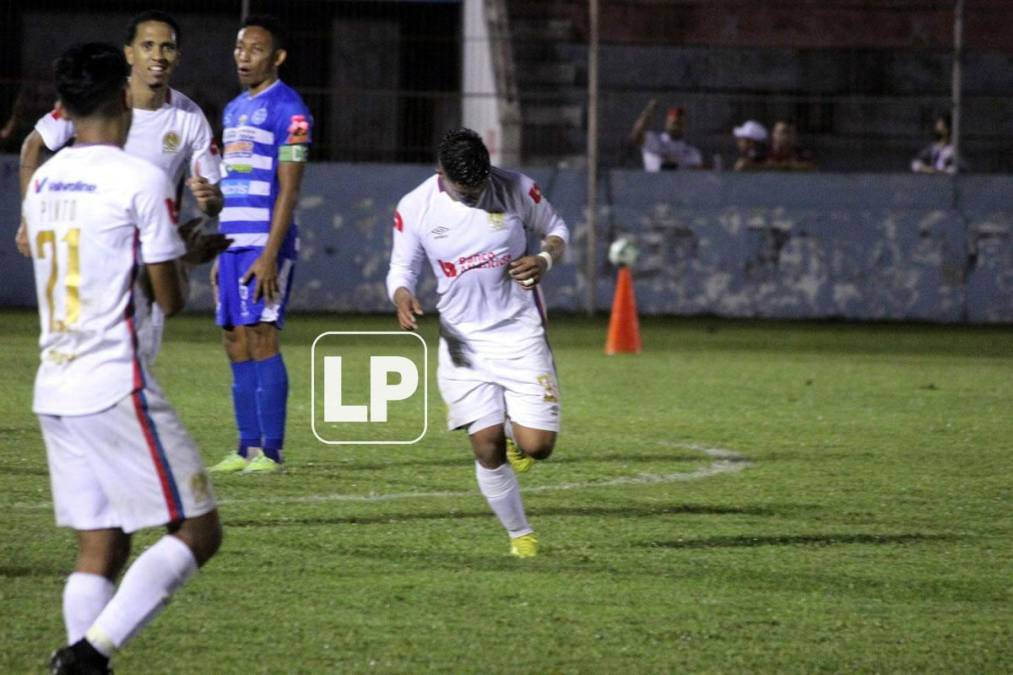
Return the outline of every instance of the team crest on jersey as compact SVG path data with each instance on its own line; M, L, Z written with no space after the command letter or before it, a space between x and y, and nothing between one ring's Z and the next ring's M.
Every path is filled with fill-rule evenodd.
M246 114L242 114L238 119L238 124L241 126L246 124L248 118Z
M491 212L488 214L491 231L500 231L506 228L505 213L500 213Z
M267 112L266 106L258 109L252 114L251 119L252 123L256 125L260 125L266 120L268 111Z
M181 141L180 137L175 131L169 131L163 136L162 143L162 149L163 153L174 153L178 151Z

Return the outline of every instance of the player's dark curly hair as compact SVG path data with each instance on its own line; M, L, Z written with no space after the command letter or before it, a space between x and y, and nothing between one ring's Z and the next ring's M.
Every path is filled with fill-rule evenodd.
M276 16L265 14L259 15L251 15L245 18L242 23L241 28L253 26L262 28L270 33L272 37L272 45L274 51L285 49L287 42L287 32L281 21Z
M174 34L177 46L179 46L181 39L181 32L178 24L172 16L164 12L156 10L148 10L137 15L131 18L127 25L125 36L125 45L131 45L136 37L137 31L139 25L146 22L153 21L167 24L172 30Z
M472 187L479 185L488 178L491 169L489 153L480 136L473 130L466 128L458 128L450 131L443 137L438 148L437 159L447 178L463 186Z
M107 43L88 43L72 46L54 61L54 79L61 104L74 116L87 117L95 114L112 116L122 111L118 98L122 96L129 70L129 66L121 49Z

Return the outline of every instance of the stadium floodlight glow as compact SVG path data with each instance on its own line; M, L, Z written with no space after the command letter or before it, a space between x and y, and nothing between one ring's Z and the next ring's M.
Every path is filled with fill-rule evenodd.
M311 429L321 443L332 445L408 445L416 443L423 438L428 429L428 347L424 339L416 333L400 331L333 331L323 333L315 339L311 348ZM363 390L368 388L368 395L363 395ZM356 402L365 399L368 403Z

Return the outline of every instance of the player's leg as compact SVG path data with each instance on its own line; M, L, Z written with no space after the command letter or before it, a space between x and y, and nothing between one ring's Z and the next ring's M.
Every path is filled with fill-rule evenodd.
M490 507L510 536L512 553L525 557L535 556L537 543L525 513L516 476L506 458L506 441L503 431L505 412L501 387L490 381L477 359L455 361L445 339L440 339L438 381L441 394L448 407L448 426L452 429L467 429L475 460L476 479L480 490Z
M97 672L104 672L110 656L160 613L171 596L217 550L222 537L214 497L196 446L153 381L149 387L128 397L110 409L96 415L68 418L68 426L88 450L88 462L124 532L170 523L170 532L142 553L128 569L113 597L96 617L83 638L57 653L54 662L62 658L94 666Z
M247 473L274 473L282 470L288 391L287 370L280 351L280 332L283 327L287 306L291 291L298 248L298 237L297 230L294 225L289 231L278 255L277 296L271 299L262 298L251 306L251 312L256 317L256 321L247 323L246 331L257 380L256 402L263 443L263 455L252 461L243 471ZM249 281L249 292L253 294L255 279Z
M259 455L262 442L262 437L256 403L257 381L256 368L250 352L245 324L252 320L248 290L240 283L242 276L251 261L249 252L242 251L238 252L227 251L219 256L216 290L216 323L223 328L223 344L233 374L232 393L233 407L238 435L237 448L209 470L214 473L231 473L242 471L250 461Z
M504 386L504 398L508 412L505 432L508 438L508 458L518 471L526 471L537 460L547 459L555 448L560 422L560 393L551 352L545 343L531 345L519 358L494 361L491 366L498 380Z
M112 597L115 589L114 582L129 554L129 540L118 527L118 521L87 459L86 453L66 424L65 418L40 414L39 418L46 449L57 524L78 530L78 557L73 571L68 577L64 588L62 602L64 621L69 644L79 640Z
M287 370L280 351L280 332L276 324L264 322L245 327L255 370L257 384L255 401L263 441L262 445L263 455L250 463L244 472L251 473L267 473L279 471L284 460L283 451L285 434L288 387Z

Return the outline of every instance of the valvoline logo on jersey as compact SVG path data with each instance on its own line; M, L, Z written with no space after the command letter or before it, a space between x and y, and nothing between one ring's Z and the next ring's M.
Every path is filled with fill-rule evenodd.
M55 182L48 182L48 178L44 178L40 180L36 178L35 185L35 192L39 193L48 187L48 192L93 192L97 189L96 185L81 181L69 182L53 181Z

